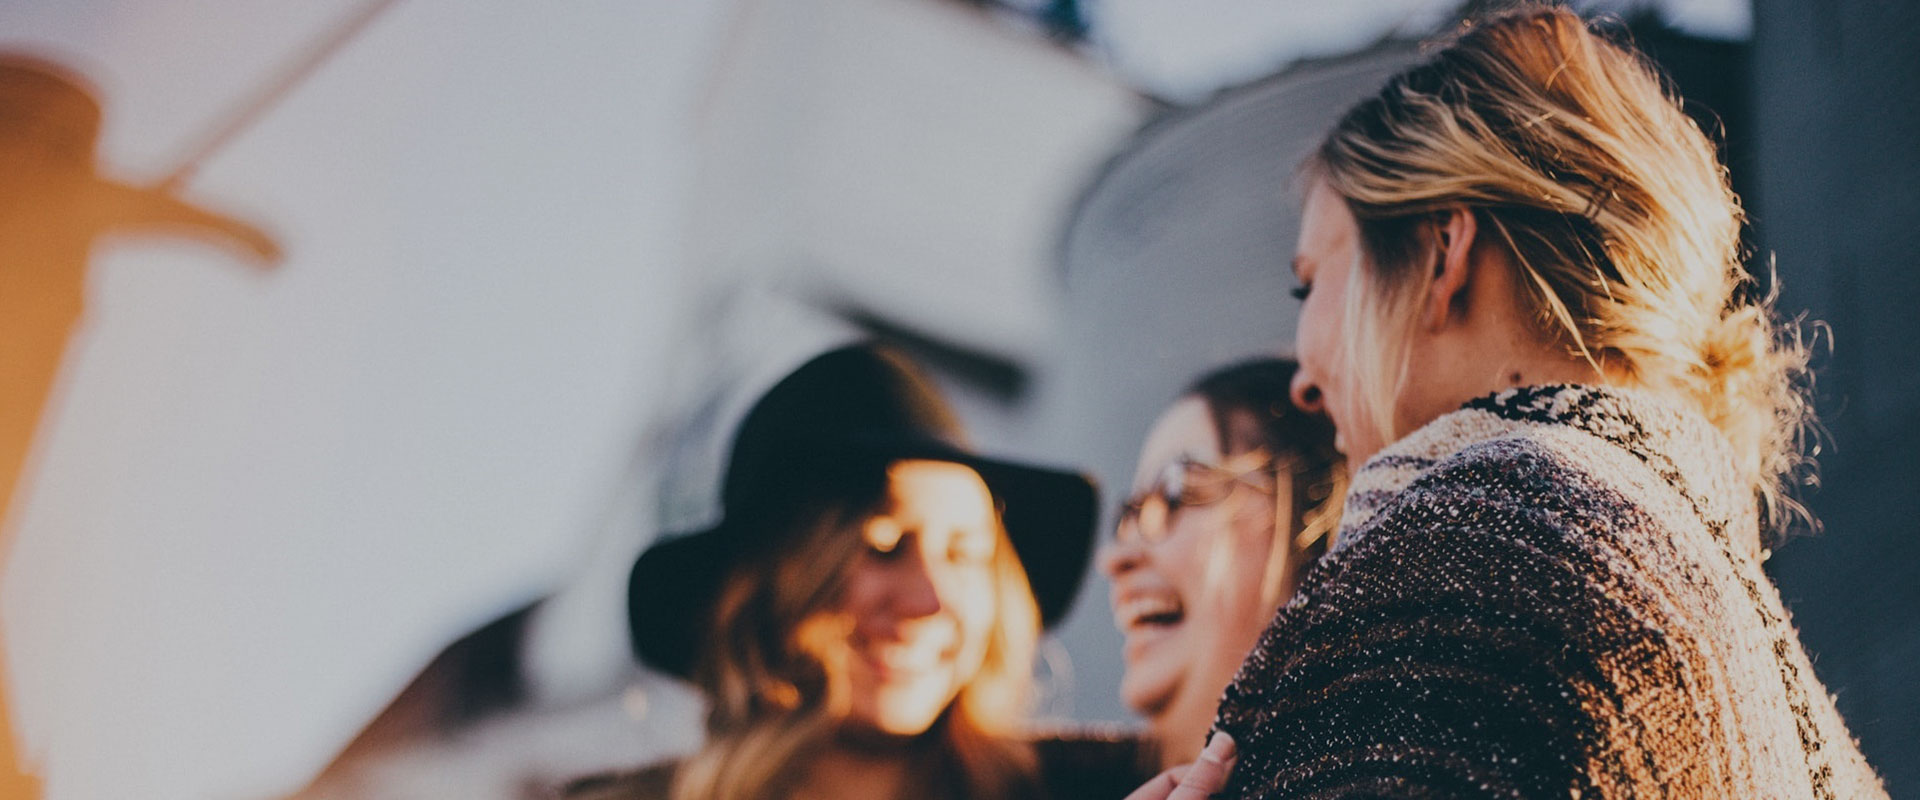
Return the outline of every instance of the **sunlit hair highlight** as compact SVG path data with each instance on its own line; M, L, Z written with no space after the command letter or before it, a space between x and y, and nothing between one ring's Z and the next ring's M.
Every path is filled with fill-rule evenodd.
M710 628L715 636L696 667L693 678L709 699L708 743L676 771L671 796L677 800L757 800L788 795L804 764L831 744L851 708L846 649L849 622L834 612L852 566L867 546L861 528L879 509L876 492L862 492L862 499L820 500L789 518L797 532L779 550L748 559L734 569L721 588ZM997 610L983 664L914 751L916 780L925 775L926 797L1021 796L1033 780L1036 762L1020 734L1031 694L1032 666L1041 624L1031 587L1004 528L996 524L997 540L992 564Z
M1618 375L1637 387L1685 399L1702 412L1732 444L1738 468L1755 493L1767 524L1778 530L1806 515L1786 487L1803 462L1802 436L1810 422L1806 345L1744 269L1740 237L1744 214L1710 139L1684 111L1656 69L1630 47L1613 41L1564 8L1529 6L1474 22L1422 64L1395 76L1379 93L1348 111L1305 165L1305 174L1340 195L1358 222L1362 262L1350 271L1345 345L1360 397L1388 442L1408 432L1396 429L1392 403L1405 379L1415 302L1429 289L1437 226L1447 212L1465 208L1475 215L1481 243L1504 251L1530 296L1528 309L1543 336L1593 365L1597 375Z

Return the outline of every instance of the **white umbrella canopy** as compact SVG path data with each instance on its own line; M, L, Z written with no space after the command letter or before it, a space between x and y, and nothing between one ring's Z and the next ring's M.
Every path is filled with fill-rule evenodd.
M387 12L205 164L183 192L273 230L288 254L277 273L257 275L205 245L120 241L95 249L87 320L69 347L56 405L39 430L34 475L14 506L3 606L14 713L27 758L37 761L49 797L257 797L293 791L330 758L452 634L560 583L588 552L611 476L619 474L656 394L651 382L673 341L692 110L726 3L636 4L607 0L558 4L409 0ZM94 80L107 116L99 153L104 171L134 179L164 175L216 120L361 3L262 4L219 0L159 4L99 0L0 4L0 47L59 60Z

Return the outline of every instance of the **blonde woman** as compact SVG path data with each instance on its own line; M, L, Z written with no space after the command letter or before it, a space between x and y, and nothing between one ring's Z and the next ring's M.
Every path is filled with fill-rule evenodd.
M1121 694L1128 706L1145 717L1161 768L1193 760L1201 750L1221 694L1275 612L1330 543L1345 485L1345 465L1333 447L1333 428L1324 417L1296 410L1288 396L1296 364L1286 359L1262 358L1226 366L1199 379L1159 417L1143 443L1131 497L1123 504L1113 540L1101 553L1099 566L1110 579L1114 623L1126 636Z
M980 458L961 447L958 426L940 398L896 353L854 345L817 357L780 382L757 403L738 431L723 491L724 519L716 528L657 544L638 559L630 583L630 616L636 653L651 666L691 680L710 700L706 746L685 760L577 788L578 797L692 800L778 800L816 798L1032 798L1121 796L1141 778L1133 745L1121 740L1031 738L1023 725L1037 636L1065 613L1089 557L1095 500L1092 486L1082 476Z
M1798 458L1797 435L1806 421L1803 348L1779 328L1739 262L1740 208L1708 139L1683 113L1644 59L1563 9L1533 7L1486 19L1347 113L1313 156L1295 269L1306 299L1299 319L1297 401L1329 412L1355 471L1337 546L1277 618L1226 693L1217 724L1225 736L1172 796L1225 787L1226 797L1879 798L1886 793L1846 730L1761 566L1764 537L1797 511L1780 487ZM1138 796L1165 794L1173 779L1159 778Z

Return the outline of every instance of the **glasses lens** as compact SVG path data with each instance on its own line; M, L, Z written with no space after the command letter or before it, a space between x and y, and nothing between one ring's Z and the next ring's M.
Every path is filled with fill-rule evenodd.
M1165 538L1170 515L1179 508L1186 480L1184 464L1176 463L1166 466L1154 483L1131 497L1122 505L1115 533L1117 540L1126 541L1135 537L1147 543L1156 543Z
M1138 536L1138 525L1142 507L1142 495L1134 495L1129 497L1120 505L1113 533L1117 541L1125 542Z
M1158 542L1165 538L1171 509L1162 494L1156 493L1147 497L1142 505L1138 516L1136 528L1142 538L1146 541L1152 543Z
M1115 531L1116 539L1123 542L1137 539L1151 544L1164 539L1169 515L1171 510L1164 483L1157 483L1131 497L1121 505Z
M1129 498L1121 507L1115 532L1116 539L1126 541L1134 537L1149 543L1159 542L1168 536L1172 516L1188 505L1205 505L1220 501L1240 482L1252 482L1271 466L1271 460L1260 454L1251 466L1240 471L1185 459L1164 466L1154 483ZM1269 479L1256 488L1271 489Z

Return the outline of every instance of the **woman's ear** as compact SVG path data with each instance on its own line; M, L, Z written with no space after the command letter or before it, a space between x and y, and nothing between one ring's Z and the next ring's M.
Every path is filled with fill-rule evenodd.
M1471 255L1477 234L1477 221L1472 211L1466 208L1455 208L1438 214L1434 222L1434 273L1426 302L1424 321L1428 328L1437 330L1452 321L1455 311L1464 300L1472 266Z

